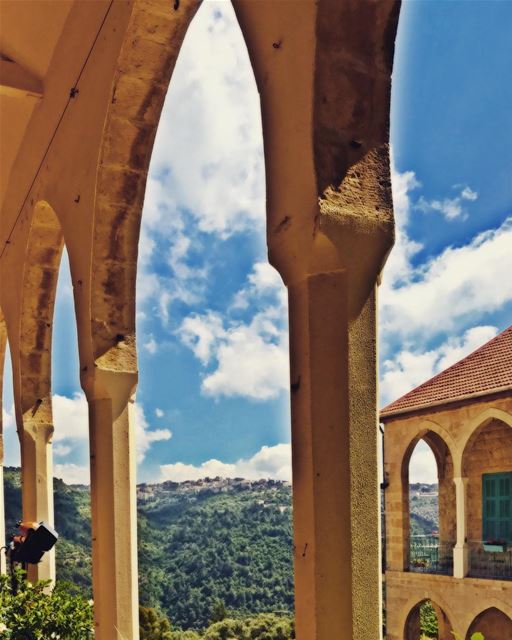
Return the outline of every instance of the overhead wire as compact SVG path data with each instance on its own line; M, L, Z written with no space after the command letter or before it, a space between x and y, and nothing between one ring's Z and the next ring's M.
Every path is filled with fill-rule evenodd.
M24 208L48 154L62 122L65 116L69 106L79 92L78 85L106 21L114 1L110 0L109 4L86 56L74 83L70 90L68 98L63 110L55 127L39 164L15 219L10 229L0 253L1 258L10 242L14 230L22 214Z

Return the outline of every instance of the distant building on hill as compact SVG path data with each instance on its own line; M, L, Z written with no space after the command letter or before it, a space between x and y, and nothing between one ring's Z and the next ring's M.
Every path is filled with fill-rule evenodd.
M453 640L452 629L468 640L474 631L482 631L486 640L503 640L512 638L512 325L476 351L384 408L380 414L385 430L386 595L387 640L417 640L420 636L419 608L427 599L432 602L439 621L439 640ZM409 464L412 453L420 438L429 444L437 462L439 485L439 534L435 536L411 536L409 512Z

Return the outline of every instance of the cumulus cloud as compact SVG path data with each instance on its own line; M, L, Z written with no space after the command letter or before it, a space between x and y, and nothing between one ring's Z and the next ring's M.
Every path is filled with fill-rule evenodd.
M394 333L404 337L421 336L425 339L433 335L456 329L461 321L474 323L487 314L500 308L512 299L512 280L509 276L512 271L512 216L499 227L480 233L468 244L458 247L448 247L442 253L415 269L411 269L405 283L386 288L385 295L381 295L381 326L388 335Z
M151 168L152 174L158 177L182 208L189 210L202 231L217 233L225 237L234 232L262 225L264 218L264 170L259 98L245 44L232 7L230 3L204 2L187 33L170 85L153 153Z
M161 409L157 407L156 409L155 407L155 413L156 417L161 418L164 416L164 411Z
M88 406L84 393L78 392L71 398L55 394L52 399L55 428L53 441L58 444L65 440L64 445L72 448L74 443L81 444L88 439ZM137 454L137 462L142 462L152 443L164 440L169 440L172 436L172 432L168 429L151 430L141 405L135 403L135 419Z
M158 345L153 336L151 335L147 341L143 344L144 348L152 355L153 355L157 352L158 346Z
M437 464L433 452L426 442L420 440L416 446L411 456L409 467L409 483L422 483L433 484L438 482L438 475Z
M213 238L223 240L237 233L263 229L265 217L265 192L263 151L259 98L247 52L231 3L203 2L187 33L174 72L163 110L152 156L149 180L147 184L139 250L139 266L137 286L137 303L149 312L139 316L139 322L150 315L159 317L164 325L170 323L170 306L177 302L189 306L197 305L204 299L209 271L208 255L204 248Z
M225 463L215 459L208 460L199 465L184 464L180 462L172 464L161 465L161 481L168 480L179 482L187 480L195 480L207 477L241 477L253 480L262 478L269 479L291 480L291 448L289 444L280 444L273 446L264 446L250 458L243 458L234 463Z
M90 485L90 468L86 465L79 465L72 463L65 463L59 464L54 464L54 476L61 479L68 484L75 484Z
M189 347L207 371L202 381L202 393L215 397L226 396L241 396L256 400L265 400L276 397L289 386L288 337L286 327L286 296L283 284L274 269L266 263L256 263L248 277L247 285L234 296L231 312L251 308L257 309L253 316L245 321L229 315L225 319L219 314L211 311L201 314L193 314L184 319L178 331L182 343Z
M460 190L459 194L452 198L445 198L441 200L437 199L427 200L422 196L415 205L416 208L425 213L432 211L440 213L448 220L453 220L457 218L466 219L467 213L464 207L464 201L475 201L478 197L478 193L467 186Z
M382 405L386 405L450 366L470 353L498 334L498 329L493 326L476 326L464 332L462 336L450 337L437 348L425 351L409 349L400 350L390 359L385 360L381 365L380 390Z

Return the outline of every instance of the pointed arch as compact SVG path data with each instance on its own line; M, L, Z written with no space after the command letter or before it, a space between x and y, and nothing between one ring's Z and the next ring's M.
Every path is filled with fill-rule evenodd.
M436 573L450 573L452 569L452 548L456 535L455 500L453 448L453 440L439 424L429 421L422 421L413 437L405 446L401 467L403 548L404 568L413 570L414 557L426 555L427 563L424 569L419 564L417 570ZM417 445L421 439L429 446L436 461L438 477L438 499L439 529L438 536L431 540L423 538L413 540L411 532L409 479L409 472L411 457ZM413 546L417 546L413 554Z
M489 606L474 617L468 628L466 635L466 640L470 640L473 633L478 632L482 633L486 640L503 640L506 638L512 638L512 608L509 604L499 601L494 601L491 603L487 603Z
M53 314L59 268L64 242L62 228L55 212L47 201L40 201L35 204L28 239L23 277L20 325L19 365L20 379L19 401L22 415L31 410L36 410L40 415L49 414L43 418L51 420L51 349Z
M506 411L493 407L489 407L471 419L465 430L464 437L460 444L460 457L462 461L467 448L473 436L480 428L493 419L499 420L512 428L512 415Z
M419 616L421 606L426 602L430 602L434 608L438 621L438 625L439 631L438 640L453 640L452 629L453 631L452 620L455 619L449 607L446 603L443 598L436 594L435 597L422 598L418 600L418 595L412 596L403 608L404 614L402 621L399 628L403 630L403 636L404 640L416 640L420 637Z

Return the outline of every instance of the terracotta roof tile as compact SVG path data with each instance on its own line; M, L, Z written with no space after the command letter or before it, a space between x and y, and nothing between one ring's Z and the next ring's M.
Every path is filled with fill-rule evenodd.
M385 418L393 415L411 412L428 406L444 404L457 400L477 395L485 395L512 388L512 325L494 338L464 358L385 407L381 411L381 417Z

